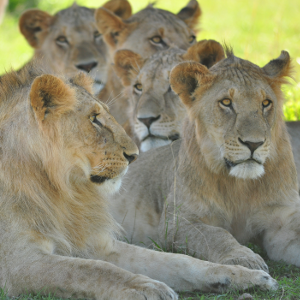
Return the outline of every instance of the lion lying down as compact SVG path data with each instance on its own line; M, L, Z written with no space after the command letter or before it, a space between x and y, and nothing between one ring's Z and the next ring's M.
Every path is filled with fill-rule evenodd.
M184 123L182 141L175 141L171 145L151 150L143 154L129 169L127 177L123 184L125 192L111 200L114 205L113 214L126 230L128 240L136 244L150 245L154 239L169 250L183 248L196 257L223 264L238 264L254 269L269 270L261 257L242 245L252 240L261 244L271 259L280 260L300 266L300 205L296 171L286 126L282 118L283 95L280 89L285 77L290 73L290 61L289 54L283 51L280 57L271 61L265 67L260 68L250 62L238 58L229 52L227 58L219 62L209 69L197 62L183 62L176 66L170 74L170 80L173 91L178 94L187 110L187 117Z
M129 164L137 157L138 149L110 114L106 106L91 95L91 80L82 73L68 80L50 75L42 75L42 71L30 64L18 73L13 73L2 76L0 90L0 187L1 191L0 208L0 286L6 289L9 296L16 296L24 292L29 293L54 294L58 297L69 298L118 299L177 299L177 295L166 284L177 290L221 291L230 288L244 289L253 285L265 289L276 289L277 283L264 271L253 271L240 266L224 266L198 260L184 255L156 252L117 241L113 236L119 227L107 211L107 200L108 194L118 189Z

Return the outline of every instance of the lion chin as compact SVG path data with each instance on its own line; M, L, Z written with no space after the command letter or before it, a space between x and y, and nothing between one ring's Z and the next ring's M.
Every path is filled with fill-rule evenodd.
M156 138L154 137L148 137L148 138L144 140L141 144L140 148L141 152L145 152L153 148L156 148L161 147L167 145L168 145L173 141L169 139Z
M264 170L264 166L254 161L245 161L247 162L240 163L234 166L231 166L230 169L229 175L239 178L244 179L256 179L264 175L265 171Z

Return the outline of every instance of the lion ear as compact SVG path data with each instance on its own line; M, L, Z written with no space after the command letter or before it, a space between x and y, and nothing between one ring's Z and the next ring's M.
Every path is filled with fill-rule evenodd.
M43 11L36 9L32 9L24 12L21 16L19 22L19 27L21 32L24 36L30 45L34 48L39 48L42 44L44 40L48 33L48 30L53 20L53 16Z
M56 116L56 117L66 112L71 110L74 106L76 102L75 91L72 89L60 79L54 76L50 75L41 75L34 80L31 87L30 96L31 105L35 113L37 120L41 122L45 120L49 120Z
M286 51L281 51L281 55L277 58L273 60L272 60L266 65L262 68L262 69L268 77L276 79L277 78L279 79L286 76L290 76L292 71L291 60L288 52Z
M219 61L225 58L225 55L224 50L220 43L214 40L202 40L190 47L187 51L188 52L181 56L185 60L190 60L198 62L204 65L208 68L212 67L215 64Z
M115 14L109 10L103 7L100 7L95 11L95 15L96 25L99 31L103 36L105 42L110 46L114 48L115 48L119 40L119 38L121 34L125 29L129 29L132 25L127 24L119 17Z
M132 9L130 3L126 0L111 0L107 2L102 6L110 11L111 11L116 15L123 19L128 19L132 14Z
M170 77L170 84L172 89L181 99L184 104L189 107L195 100L194 93L197 87L198 87L208 79L210 73L207 68L203 65L199 63L195 62L183 62L174 67L171 72Z
M194 30L197 29L197 26L199 22L199 20L202 14L202 12L198 2L195 0L191 0L187 5L187 6L181 9L177 16L187 24L187 26Z
M120 50L118 51L117 51L114 57L114 68L117 74L121 80L123 85L125 86L129 86L134 79L135 79L143 65L144 65L144 59L138 54L132 51L128 50Z
M86 74L82 72L80 72L78 73L70 79L70 82L74 84L82 87L86 90L91 94L93 94L93 88L94 80Z

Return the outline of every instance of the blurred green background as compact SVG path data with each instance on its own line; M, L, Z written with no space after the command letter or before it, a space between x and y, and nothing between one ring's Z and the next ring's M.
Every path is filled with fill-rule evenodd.
M285 1L279 0L207 0L203 1L199 1L203 12L198 39L214 39L220 42L226 42L232 46L236 55L262 66L272 59L278 57L283 49L288 51L293 59L295 68L294 80L291 80L291 85L284 86L284 91L287 99L284 109L285 119L290 120L300 120L300 0L294 0ZM33 50L20 33L18 27L18 18L25 9L37 7L50 13L54 13L71 5L74 0L10 0L5 17L0 27L0 74L11 68L19 68L32 57ZM166 9L176 13L189 1L170 0L157 0L156 7ZM133 8L133 13L148 5L149 0L129 0ZM77 4L89 7L99 7L106 1L88 0L78 0Z

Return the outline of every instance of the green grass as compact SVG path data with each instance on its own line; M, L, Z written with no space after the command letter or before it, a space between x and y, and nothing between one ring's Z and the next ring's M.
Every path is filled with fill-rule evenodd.
M284 111L286 120L296 120L300 119L300 79L300 49L299 42L300 24L299 20L300 12L300 0L294 0L285 1L279 0L238 0L217 0L203 1L199 0L203 13L198 39L212 39L232 45L236 55L262 66L270 60L279 56L281 50L288 50L294 60L295 72L292 84L284 88L287 101L284 107ZM14 15L7 14L0 28L0 38L1 42L0 53L0 74L12 67L17 69L32 57L33 51L18 30L18 18L22 9L18 9ZM52 13L71 5L74 0L44 0L39 2L38 7ZM157 0L157 7L167 9L177 12L189 1L169 0ZM90 7L100 7L104 0L78 0L76 3ZM133 13L144 7L151 1L147 0L129 0L133 7Z
M281 50L288 50L294 61L295 72L294 77L296 81L291 81L291 85L284 86L286 101L284 107L284 113L286 120L300 120L300 114L300 24L299 20L300 14L300 0L294 0L285 1L279 0L266 0L262 1L256 0L217 0L203 1L199 0L203 11L203 16L198 39L213 39L230 44L233 48L236 55L262 66L270 60L279 56ZM12 67L17 69L32 57L33 51L18 30L18 17L21 12L17 11L14 15L6 14L4 21L0 26L0 74ZM300 268L268 260L264 253L260 253L265 259L269 266L271 275L278 280L280 287L277 292L263 292L255 290L248 292L256 299L300 299ZM181 299L206 299L237 299L242 293L234 291L220 295L193 293L181 293ZM53 13L72 4L73 0L45 0L39 2L38 8ZM178 12L187 1L161 0L156 2L158 7ZM129 0L132 4L134 13L148 4L149 0ZM98 7L106 1L90 0L78 0L77 3L91 7ZM50 300L57 299L50 296L45 297L28 295L18 297L18 299ZM9 299L0 289L0 300ZM261 252L256 247L254 250Z

